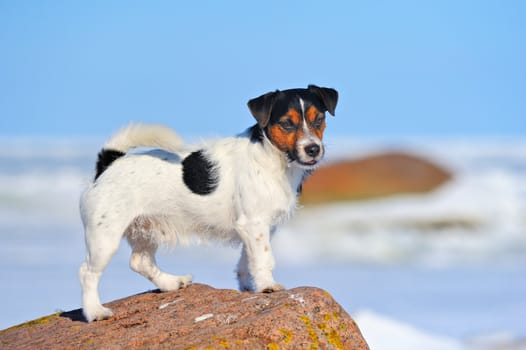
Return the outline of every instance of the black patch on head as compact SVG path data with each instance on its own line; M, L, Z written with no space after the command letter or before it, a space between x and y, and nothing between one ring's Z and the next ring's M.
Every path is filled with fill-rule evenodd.
M114 161L119 158L125 155L125 153L117 150L107 149L102 149L98 154L98 159L96 165L96 174L94 180L96 180Z
M321 100L325 108L331 115L335 116L335 109L337 104L338 98L338 92L334 89L330 88L320 87L312 84L308 86L308 90L316 94Z
M302 109L300 103L300 97L303 102L304 111L307 111L313 105L318 111L323 112L327 111L327 109L319 96L310 90L306 89L292 89L290 90L286 90L279 93L275 100L275 104L273 105L268 124L274 124L291 109L295 109L300 114Z
M303 99L305 110L313 104L321 113L327 111L334 116L336 106L338 99L338 92L331 88L320 87L313 85L309 85L307 89L293 89L271 92L250 100L248 104L249 109L261 128L266 128L269 123L274 123L281 117L291 108L301 111L298 98Z
M192 153L182 161L182 170L183 180L185 184L194 194L205 195L212 193L218 186L218 170L216 164L213 162L205 155L203 149Z

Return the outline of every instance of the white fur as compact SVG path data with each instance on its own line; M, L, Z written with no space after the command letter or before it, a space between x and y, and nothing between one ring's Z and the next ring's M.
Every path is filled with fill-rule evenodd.
M299 101L302 114L302 118L305 119L305 110L304 103L303 99L302 99L298 97Z
M183 140L172 130L164 126L151 124L147 125L141 124L133 124L133 123L120 130L112 136L104 146L103 148L117 150L122 152L126 152L131 149L138 147L158 147L170 152L179 153L183 148Z
M161 271L156 264L154 254L159 246L187 242L194 236L205 239L218 239L230 241L239 241L243 244L241 257L238 264L238 279L241 290L271 291L283 288L273 280L274 261L270 244L271 236L278 224L289 218L296 206L297 190L304 175L304 168L288 162L285 156L266 138L261 142L253 143L247 135L218 140L192 149L204 149L208 157L217 164L218 176L218 186L211 194L199 195L190 191L183 181L181 160L187 155L180 152L182 145L177 135L163 127L154 127L143 125L134 125L123 130L114 136L105 146L125 152L135 146L153 146L171 150L175 153L158 150L142 154L129 154L114 161L95 182L90 184L81 197L80 210L85 229L87 256L80 269L80 278L83 295L83 312L88 321L98 320L111 317L112 311L100 305L98 286L101 274L118 248L122 237L126 237L132 248L130 267L150 280L163 291L178 289L191 283L191 276L177 276Z

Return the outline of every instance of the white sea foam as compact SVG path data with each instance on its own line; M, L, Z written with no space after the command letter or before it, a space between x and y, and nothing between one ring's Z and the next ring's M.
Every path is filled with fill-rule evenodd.
M409 262L427 263L432 265L453 264L461 262L476 262L523 259L526 252L526 205L521 193L523 184L518 177L503 171L490 171L476 176L471 174L459 175L455 180L430 194L398 196L386 199L328 205L319 207L301 209L294 221L287 225L276 238L277 248L295 246L294 252L286 254L287 258L300 262L306 259L334 259L340 261L356 261L386 263Z
M460 350L465 348L459 341L449 338L425 332L412 326L376 313L368 310L362 310L353 315L355 320L359 326L363 336L367 341L370 348L377 350L391 350L393 349L416 350L424 349L429 350Z

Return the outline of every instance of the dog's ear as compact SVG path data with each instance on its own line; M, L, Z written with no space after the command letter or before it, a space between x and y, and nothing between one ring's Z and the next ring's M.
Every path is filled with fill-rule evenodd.
M327 110L331 115L335 116L335 109L337 104L338 98L338 93L335 89L322 87L319 87L315 85L309 85L307 89L318 95L324 104Z
M251 113L257 121L260 128L265 128L268 123L270 119L271 112L277 96L279 92L279 89L274 92L270 92L250 100L247 104L249 108Z

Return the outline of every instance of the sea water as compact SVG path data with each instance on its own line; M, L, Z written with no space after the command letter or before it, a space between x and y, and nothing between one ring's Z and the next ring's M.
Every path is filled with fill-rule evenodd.
M355 158L387 150L405 151L430 159L455 174L449 183L428 194L397 196L383 199L300 208L294 219L279 230L273 241L277 264L275 275L277 281L289 287L312 285L328 290L357 321L370 345L377 349L482 349L494 346L520 348L526 346L526 252L526 141L515 139L438 139L432 140L414 139L388 143L382 140L342 140L329 144L330 161L346 158ZM80 308L80 289L77 273L85 254L83 233L78 211L78 196L94 174L94 163L101 140L52 140L9 139L0 141L0 306L0 329L50 313ZM237 288L234 271L240 247L210 245L196 247L180 247L159 254L158 261L162 268L174 274L194 274L194 281L220 288ZM155 288L150 282L130 270L128 266L130 248L124 243L103 275L100 288L101 299L105 302Z

